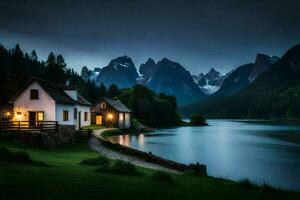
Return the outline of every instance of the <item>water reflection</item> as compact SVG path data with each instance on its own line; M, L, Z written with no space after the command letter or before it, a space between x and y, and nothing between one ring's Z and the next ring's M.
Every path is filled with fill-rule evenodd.
M185 163L198 162L207 164L209 174L215 176L236 179L248 178L256 182L261 183L266 182L278 186L291 189L300 189L300 125L297 123L288 123L265 121L241 121L219 120L209 120L210 126L202 127L183 127L168 129L161 129L153 133L134 136L125 135L121 136L116 136L109 138L110 141L118 143L148 152L150 151L160 156L170 159Z
M137 137L138 143L142 148L144 145L144 134L139 134Z

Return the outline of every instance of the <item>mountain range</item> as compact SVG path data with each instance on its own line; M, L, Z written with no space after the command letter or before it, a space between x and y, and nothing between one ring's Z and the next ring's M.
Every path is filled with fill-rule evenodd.
M179 105L184 106L205 100L212 99L216 97L223 97L232 95L240 91L246 87L252 82L272 64L278 59L278 57L261 54L257 54L255 61L256 62L243 65L225 74L220 73L216 69L212 68L205 74L201 73L197 75L191 75L183 66L178 63L165 58L162 59L156 63L153 59L149 58L146 62L140 65L138 74L137 69L131 58L127 56L122 56L111 60L109 64L101 69L96 67L93 71L88 69L87 67L83 67L81 75L85 80L89 79L95 81L98 86L102 83L107 86L115 83L120 88L132 87L135 84L142 84L148 87L158 93L162 92L176 97Z
M135 66L131 59L127 56L123 56L112 60L108 65L99 70L99 69L93 71L85 67L82 70L81 75L85 80L89 79L95 81L98 86L102 83L106 86L110 86L112 84L116 84L120 88L132 87L135 84L142 84L148 87L158 93L163 92L169 95L172 95L176 97L179 105L187 105L206 97L206 95L197 85L194 81L189 71L188 71L181 65L166 58L164 58L156 63L153 59L150 58L139 67L139 75Z
M217 118L296 118L300 119L300 44L289 49L281 58L264 56L259 54L254 64L245 65L238 69L243 70L243 83L246 82L247 76L249 83L245 83L242 89L233 93L233 94L221 97L216 93L208 99L185 107L182 111L185 115L192 112L199 112L204 114L208 117ZM228 78L233 83L237 75L233 73ZM223 86L225 87L225 79L223 84L218 92L220 92Z

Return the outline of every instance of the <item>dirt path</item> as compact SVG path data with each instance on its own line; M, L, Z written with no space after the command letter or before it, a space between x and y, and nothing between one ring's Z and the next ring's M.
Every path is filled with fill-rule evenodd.
M94 150L101 153L103 155L112 159L114 159L126 161L141 167L154 169L159 170L166 171L174 173L180 173L176 171L175 171L154 163L147 162L139 158L132 156L123 154L112 150L104 146L98 138L102 136L101 135L104 131L111 130L111 128L107 128L107 129L94 130L93 132L93 136L95 137L91 137L89 141L89 146Z

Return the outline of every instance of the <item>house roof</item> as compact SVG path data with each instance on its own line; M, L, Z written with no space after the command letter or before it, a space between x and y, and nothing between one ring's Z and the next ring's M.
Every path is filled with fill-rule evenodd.
M85 99L82 95L78 93L78 97L77 101L71 98L64 90L74 90L77 88L73 86L65 86L64 84L60 84L52 82L37 78L33 78L29 81L28 81L26 85L20 90L18 92L10 101L11 102L13 102L29 85L34 82L38 82L41 87L53 98L56 102L64 104L70 104L74 105L76 104L87 105L91 105L91 103Z
M112 99L105 97L104 96L101 100L96 103L93 107L94 107L100 102L103 100L105 101L117 111L120 112L131 112L131 110L126 107L120 100L116 99Z
M92 104L79 93L78 92L77 99L78 97L77 102L77 103L83 105L87 105L91 106Z

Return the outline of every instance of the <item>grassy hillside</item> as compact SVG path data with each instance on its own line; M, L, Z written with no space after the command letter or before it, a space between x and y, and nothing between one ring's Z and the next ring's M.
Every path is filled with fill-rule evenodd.
M53 149L40 149L24 145L17 142L0 142L0 147L4 147L10 150L16 151L20 150L27 151L33 160L45 162L46 166L39 166L26 163L22 164L16 162L0 161L0 199L72 199L132 199L218 199L299 199L299 193L281 192L271 191L260 188L253 187L246 182L240 183L207 177L199 177L191 175L171 175L172 181L162 181L165 180L171 180L166 175L157 174L152 170L137 168L141 175L120 175L95 171L97 167L79 164L82 160L96 158L99 154L89 149L86 142L77 144L67 145Z

